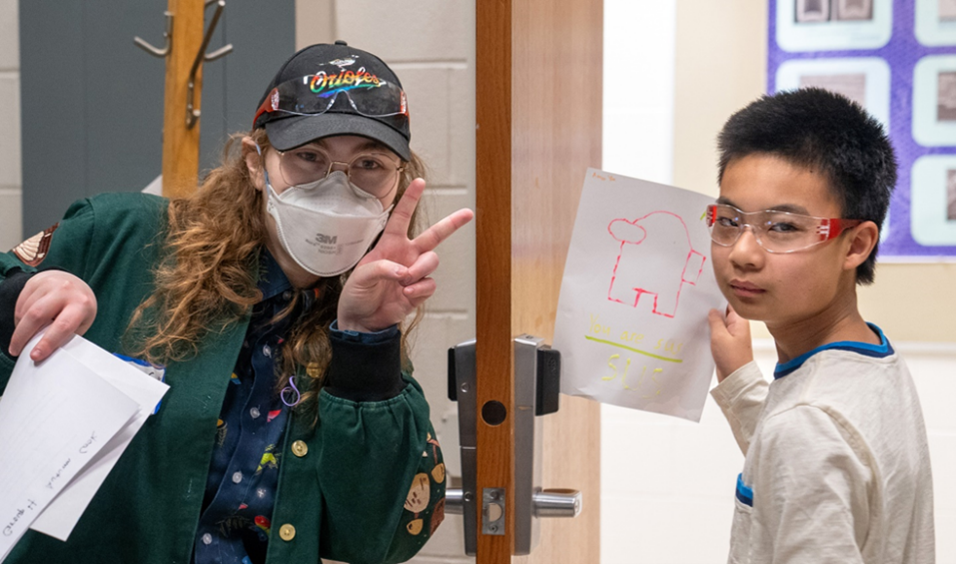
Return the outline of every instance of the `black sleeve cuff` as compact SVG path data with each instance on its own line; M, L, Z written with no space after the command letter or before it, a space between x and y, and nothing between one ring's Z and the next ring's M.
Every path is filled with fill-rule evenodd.
M16 304L25 284L35 274L26 272L20 269L12 269L0 284L0 353L9 356L9 347L15 327L14 317Z
M392 338L376 343L368 343L347 339L331 331L332 357L326 376L324 390L337 397L358 402L381 401L393 398L401 393L405 386L401 373L401 337L398 333Z

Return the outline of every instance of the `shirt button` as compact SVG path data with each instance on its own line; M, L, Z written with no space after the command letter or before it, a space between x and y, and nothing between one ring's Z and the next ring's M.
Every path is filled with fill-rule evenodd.
M252 407L249 412L251 417L254 419L258 418L260 415L260 410L256 407Z
M242 472L238 471L232 475L232 481L237 484L241 482L243 478Z
M291 449L293 454L298 457L304 457L308 452L308 446L303 440L297 440L292 444Z
M290 300L292 297L292 292L289 290L285 290L287 291L283 292L282 297L286 300Z
M212 538L211 534L207 533L206 533L202 535L202 542L206 545L207 545L211 544L213 539Z
M290 524L286 524L281 526L279 533L280 538L285 541L291 541L295 536L296 532L294 527Z

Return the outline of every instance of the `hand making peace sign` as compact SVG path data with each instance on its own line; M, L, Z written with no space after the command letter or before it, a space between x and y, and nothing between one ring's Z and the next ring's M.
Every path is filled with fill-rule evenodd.
M418 178L411 183L397 204L377 244L356 266L346 282L338 303L338 329L365 332L379 331L400 322L434 293L436 288L435 282L430 276L440 263L434 249L458 229L468 223L474 215L470 209L461 209L447 216L413 239L409 239L407 234L412 215L425 189L425 180Z

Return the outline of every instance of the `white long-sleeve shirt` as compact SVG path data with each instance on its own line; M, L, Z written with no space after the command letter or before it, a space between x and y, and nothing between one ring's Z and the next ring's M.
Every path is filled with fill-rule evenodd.
M776 367L774 381L769 385L753 362L733 373L710 392L726 415L746 460L738 484L729 563L808 563L925 564L935 562L932 480L925 427L917 394L906 365L880 332L881 346L850 342L831 343Z

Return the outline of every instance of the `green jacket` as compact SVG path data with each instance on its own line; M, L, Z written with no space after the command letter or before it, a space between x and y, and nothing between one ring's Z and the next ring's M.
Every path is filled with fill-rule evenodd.
M355 402L322 391L319 400L319 424L313 427L294 412L287 427L267 557L269 563L318 563L320 557L351 563L402 562L412 557L432 534L444 515L444 465L429 419L429 409L419 385L407 374L402 374L407 384L398 396L383 401ZM29 530L5 562L189 564L191 558L221 404L248 325L248 319L210 333L197 356L166 366L167 393L157 414L150 417L123 455L65 543ZM71 272L89 283L98 298L98 315L85 337L109 351L121 351L120 341L134 309L154 290L151 269L163 255L168 200L137 194L106 194L75 203L49 238L49 251L38 268L54 267ZM33 271L12 253L0 254L0 286L13 269ZM377 353L372 345L333 345L333 358ZM14 363L4 352L0 356L0 393L5 389ZM339 350L351 346L361 350Z

